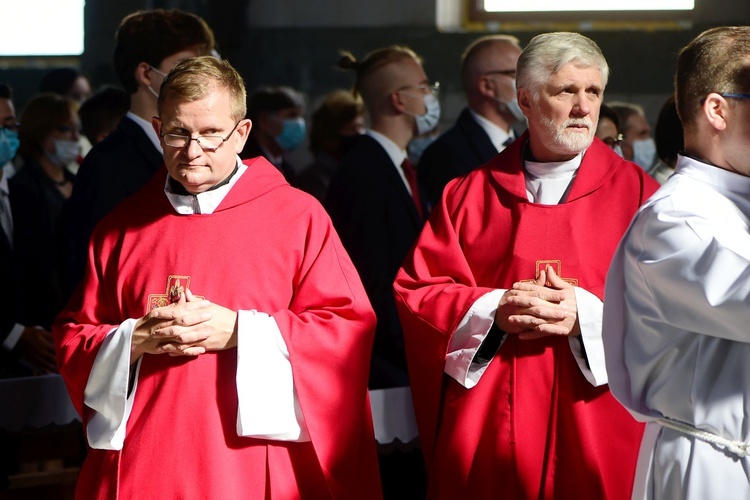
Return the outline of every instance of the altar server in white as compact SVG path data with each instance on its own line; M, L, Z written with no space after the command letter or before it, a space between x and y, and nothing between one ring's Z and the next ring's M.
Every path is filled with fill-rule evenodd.
M712 28L700 34L679 53L675 82L678 111L684 127L685 151L679 156L675 174L641 208L624 237L610 267L604 298L603 334L610 390L640 420L648 422L640 452L633 498L656 499L750 499L750 363L750 26Z

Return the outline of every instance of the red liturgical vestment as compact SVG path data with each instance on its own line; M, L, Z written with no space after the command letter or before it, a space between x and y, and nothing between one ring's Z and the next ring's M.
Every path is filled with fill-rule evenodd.
M319 498L377 498L381 497L376 450L366 385L375 319L362 285L323 208L313 198L289 186L278 171L263 158L244 161L249 166L212 214L178 215L164 193L166 170L117 208L96 229L89 247L89 262L84 281L54 325L58 362L74 403L87 424L94 411L84 405L84 390L98 351L107 333L128 318L139 318L188 286L197 295L234 310L256 310L272 316L286 344L298 401L310 439L309 443L280 441L238 436L237 348L188 357L144 354L122 450L90 449L78 480L78 498L198 499Z
M629 499L642 428L612 396L606 385L595 387L585 379L572 353L568 337L551 337L522 341L508 334L475 387L468 389L443 373L451 334L476 300L494 289L510 288L514 282L533 279L540 267L552 262L561 278L602 298L606 273L612 254L639 206L659 187L641 168L620 158L597 139L586 152L565 202L557 205L544 205L528 202L521 155L528 138L524 135L487 164L447 185L442 199L397 276L394 286L403 327L417 420L428 469L430 498L530 498Z

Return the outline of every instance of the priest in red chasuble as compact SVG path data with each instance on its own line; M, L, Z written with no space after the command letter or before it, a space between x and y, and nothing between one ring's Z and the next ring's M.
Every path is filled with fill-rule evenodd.
M289 186L279 171L261 157L240 162L239 156L252 124L245 117L245 89L241 77L227 62L208 56L183 60L169 73L160 89L154 126L164 150L165 166L143 189L122 203L97 226L89 246L89 259L85 278L54 326L58 363L74 403L83 418L89 450L77 484L77 498L206 499L382 498L367 386L375 317L358 276L322 206L314 198Z
M546 33L533 38L521 55L517 67L517 100L528 122L528 131L489 163L449 183L422 234L397 275L394 285L404 335L416 414L429 477L428 498L530 498L629 499L643 429L609 393L601 339L601 323L605 277L612 254L636 210L659 187L639 166L623 160L594 136L609 70L601 51L593 41L577 33Z

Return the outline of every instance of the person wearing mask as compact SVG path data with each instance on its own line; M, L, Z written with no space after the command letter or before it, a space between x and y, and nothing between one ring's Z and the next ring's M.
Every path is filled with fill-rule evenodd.
M199 16L176 9L140 10L124 17L115 33L116 45L113 57L114 70L122 86L130 95L130 109L111 134L87 154L78 173L76 186L63 214L62 227L63 250L66 260L65 291L69 295L82 278L89 238L98 221L118 204L145 184L163 164L163 154L159 140L149 122L156 113L156 102L160 86L167 73L180 61L189 57L213 53L215 44L213 32Z
M75 407L83 418L89 447L77 484L76 498L230 499L290 498L381 498L375 444L365 380L375 318L355 270L320 203L288 185L281 174L263 158L241 161L239 156L251 128L242 78L225 60L204 56L181 60L162 83L153 127L164 151L165 165L144 187L109 213L93 232L85 278L54 326L59 365Z
M609 107L617 113L620 125L620 131L622 135L621 148L625 159L634 162L648 172L656 160L656 145L651 133L651 129L642 107L638 104L616 101L608 103Z
M359 61L350 53L343 53L338 66L355 72L354 91L363 98L370 120L370 127L356 142L342 160L330 184L324 205L362 280L377 317L377 325L370 367L369 389L387 389L386 396L395 398L405 393L409 386L402 330L399 322L392 290L392 282L403 259L420 233L429 210L424 193L420 191L414 170L407 157L407 144L416 136L427 133L439 123L440 107L435 91L437 85L431 84L419 58L409 47L389 46L372 51ZM419 449L405 452L381 453L380 462L384 493L387 498L418 498L424 489L423 466Z
M302 170L297 177L297 187L315 196L319 201L323 202L331 178L336 170L341 159L359 135L365 132L365 107L360 97L354 96L350 90L339 89L328 93L323 99L312 115L309 142L310 150L314 158L313 162Z
M69 67L53 69L46 73L39 85L38 93L53 93L70 99L76 102L79 107L87 99L92 95L92 88L90 80L88 76L77 69ZM92 144L85 135L79 135L79 141L81 149L79 156L69 163L66 168L75 174L79 168L83 158L91 148Z
M49 93L36 95L26 105L21 116L19 131L19 155L23 162L16 174L10 179L10 188L17 202L13 204L14 222L14 245L19 257L21 321L27 324L36 324L48 329L64 302L60 281L60 257L58 241L58 220L64 203L69 198L74 186L75 176L66 166L80 154L79 133L79 121L76 101L55 94Z
M462 111L454 125L426 148L420 159L419 177L427 192L430 203L437 203L447 182L457 176L462 175L487 162L516 138L517 130L526 121L515 99L515 83L516 65L521 49L518 39L508 35L488 35L473 41L465 50L461 59L461 77L468 106Z
M248 117L254 124L249 138L240 156L244 159L263 156L283 173L289 183L296 186L295 179L297 172L297 168L288 161L286 154L296 149L303 144L307 133L304 115L305 102L302 94L287 86L270 86L259 88L248 97Z
M15 189L12 193L9 179L15 171L12 162L19 147L18 124L10 86L0 83L0 165L4 165L0 173L0 281L3 285L0 291L0 377L12 377L57 371L51 331L33 323L23 324L19 313L21 301L18 285L18 253L14 251L16 246L14 213L25 209L16 205L21 201L29 201L18 197ZM44 215L43 211L31 205L36 214ZM36 302L40 297L32 297L32 301ZM44 224L44 218L39 221ZM42 301L47 299L42 295Z
M0 166L6 179L12 176L16 172L14 161L19 146L18 131L19 125L16 116L15 107L13 101L13 93L10 86L6 84L0 84Z
M607 277L603 323L606 362L612 393L638 420L646 422L632 499L750 499L750 456L750 346L748 336L750 249L750 157L747 153L750 140L750 26L728 26L704 30L679 52L674 80L677 110L684 128L684 152L678 155L675 172L638 212L619 245Z
M534 36L518 59L516 79L518 103L528 120L528 131L482 167L449 182L438 205L396 277L394 291L402 324L419 434L428 468L428 498L544 498L629 499L643 429L609 392L601 342L602 294L610 258L637 209L659 186L638 166L622 159L594 136L609 72L608 65L596 42L578 33L554 32Z

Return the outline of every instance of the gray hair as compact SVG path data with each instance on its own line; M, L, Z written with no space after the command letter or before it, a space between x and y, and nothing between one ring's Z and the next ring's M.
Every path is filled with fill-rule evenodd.
M541 87L566 64L571 63L584 67L598 67L601 73L603 86L606 86L609 74L609 67L598 45L592 40L578 33L568 32L554 32L537 35L533 38L523 51L518 61L516 80L517 88L528 88L536 99Z

